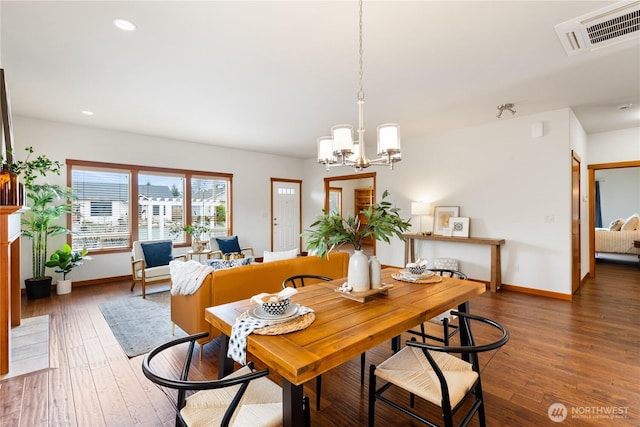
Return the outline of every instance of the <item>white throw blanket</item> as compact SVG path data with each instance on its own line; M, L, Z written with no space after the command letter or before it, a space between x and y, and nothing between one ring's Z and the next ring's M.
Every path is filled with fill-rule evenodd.
M213 271L213 267L202 264L194 260L190 260L185 262L181 260L172 260L169 265L172 282L171 295L193 295L199 288L208 274Z

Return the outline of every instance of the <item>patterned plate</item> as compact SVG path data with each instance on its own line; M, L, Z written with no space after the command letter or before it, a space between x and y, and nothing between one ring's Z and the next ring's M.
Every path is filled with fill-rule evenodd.
M248 316L261 320L269 321L271 323L282 323L291 320L297 316L301 305L295 303L291 303L285 312L281 315L271 315L265 312L261 306L257 305L253 307L248 310Z
M433 271L427 270L424 273L420 274L415 274L411 273L409 269L400 269L399 272L400 274L404 274L420 279L428 278L436 274Z

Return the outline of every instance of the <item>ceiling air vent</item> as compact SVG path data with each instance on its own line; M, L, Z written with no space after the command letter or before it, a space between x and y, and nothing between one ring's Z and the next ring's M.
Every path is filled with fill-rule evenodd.
M555 26L560 41L568 55L573 55L594 50L632 39L640 38L640 1L635 1L622 1Z

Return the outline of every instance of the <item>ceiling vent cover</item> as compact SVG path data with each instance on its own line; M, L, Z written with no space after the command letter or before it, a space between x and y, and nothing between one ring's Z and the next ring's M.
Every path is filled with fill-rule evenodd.
M563 23L556 25L555 29L560 41L568 55L573 55L594 50L632 39L640 38L640 1L623 1Z

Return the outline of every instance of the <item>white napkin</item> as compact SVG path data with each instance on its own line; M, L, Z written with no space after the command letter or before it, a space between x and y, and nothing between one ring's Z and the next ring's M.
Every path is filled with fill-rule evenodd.
M289 298L295 294L297 293L297 289L290 287L286 287L281 291L277 294L280 299L284 299ZM262 293L252 297L251 300L257 304L261 304L264 302L263 299L266 296L273 295L270 293Z
M400 275L403 280L411 281L412 282L418 280L418 278L417 277L406 274L401 273Z

